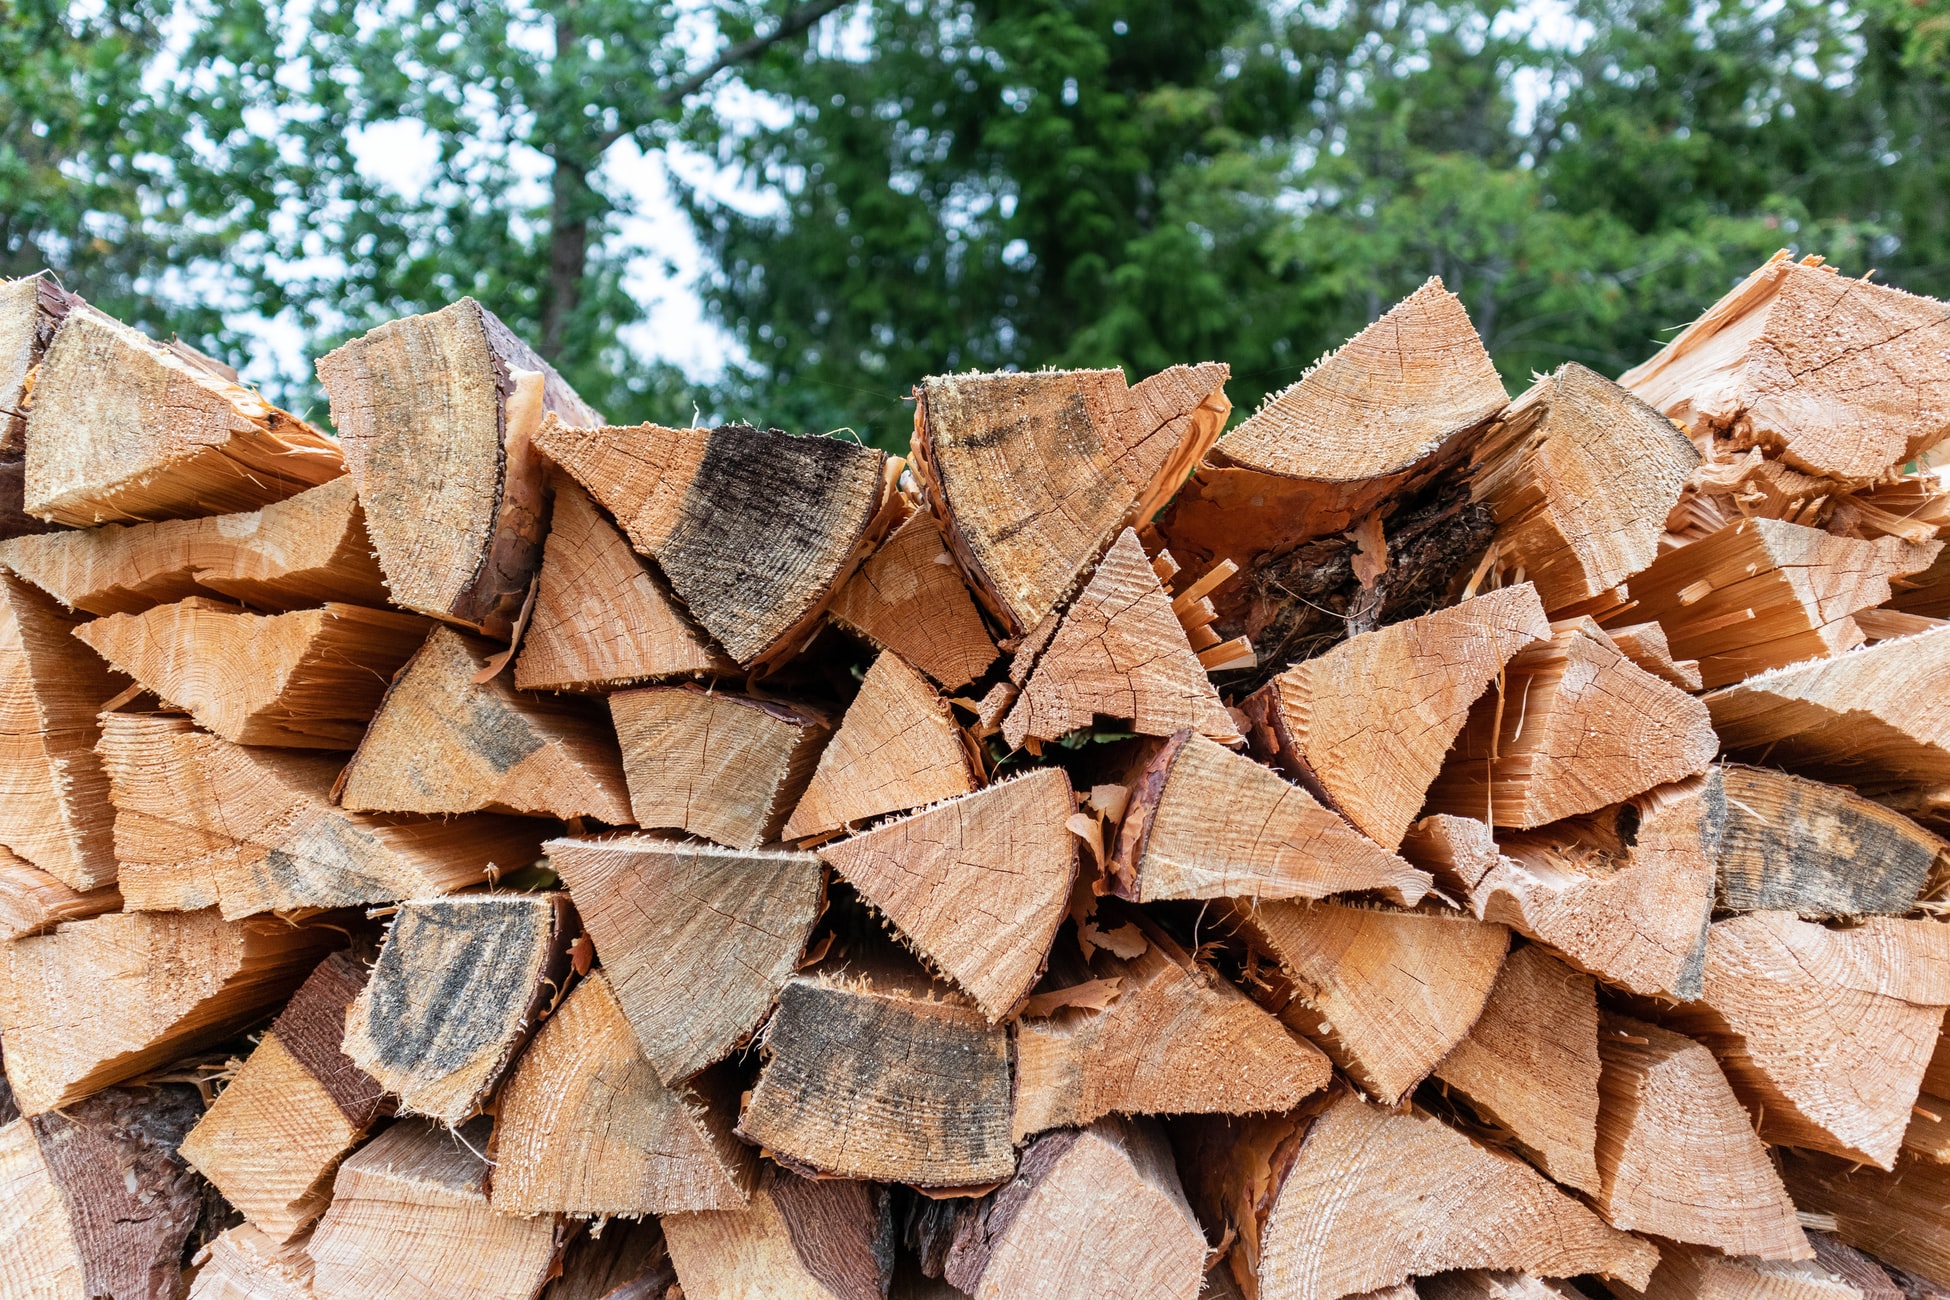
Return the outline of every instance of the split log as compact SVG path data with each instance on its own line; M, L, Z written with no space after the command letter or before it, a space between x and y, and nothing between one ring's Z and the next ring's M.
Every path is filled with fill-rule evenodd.
M338 952L317 966L181 1146L182 1158L208 1180L272 1242L286 1243L310 1226L327 1205L332 1175L341 1160L362 1138L384 1109L383 1089L345 1056L341 1048L347 1008L366 985L369 971L353 957Z
M0 1041L6 1053L6 1074L23 1113L34 1116L69 1104L238 1032L284 1001L323 955L344 940L342 932L322 927L297 927L269 918L227 923L211 911L167 914L113 913L63 925L51 934L18 940L5 947L6 979L0 982Z
M1085 1127L1108 1115L1277 1112L1287 1110L1328 1084L1332 1067L1324 1054L1294 1034L1132 909L1107 920L1099 904L1099 925L1124 937L1121 953L1098 947L1042 997L1054 1004L1047 1012L1032 1006L1016 1024L1015 1140L1051 1129Z
M681 829L733 848L750 848L776 840L811 779L832 730L828 716L808 707L686 686L648 687L611 694L608 705L621 746L631 814L611 821L632 821L646 828Z
M852 824L970 793L981 787L981 759L944 702L922 676L894 653L884 651L868 670L834 737L820 755L818 765L783 830L786 838L799 839L843 831Z
M0 848L0 943L46 932L63 923L122 909L124 899L113 885L86 892L76 891L55 877Z
M1938 1163L1950 1163L1950 1035L1940 1033L1921 1084L1921 1093L1914 1108L1904 1140L1904 1151Z
M572 478L557 471L550 476L553 505L532 610L514 667L517 689L592 692L643 682L736 671L736 666L719 651L673 599L660 575L654 572Z
M1950 845L1903 816L1847 790L1764 768L1729 765L1724 768L1728 818L1719 858L1718 905L1734 911L1783 910L1811 919L1906 913L1914 907L1938 860L1950 860Z
M1672 1022L1714 1048L1736 1090L1757 1114L1757 1128L1765 1140L1832 1153L1887 1169L1894 1163L1950 1001L1950 925L1872 917L1845 931L1801 921L1788 912L1757 912L1715 923L1708 938L1702 1001L1672 1011Z
M580 982L542 1026L497 1101L491 1206L498 1214L657 1215L743 1206L753 1189L757 1155L733 1137L737 1105L736 1084L727 1077L666 1089L644 1056L606 975L598 970Z
M823 847L819 856L889 920L922 957L971 995L991 1024L1007 1016L1035 984L1067 907L1076 873L1076 842L1067 824L1075 808L1068 779L1061 769L1043 768Z
M1901 1270L1916 1274L1940 1287L1950 1288L1950 1223L1945 1223L1944 1206L1950 1203L1950 1166L1905 1155L1892 1173L1868 1167L1849 1160L1814 1152L1782 1151L1781 1176L1802 1213L1830 1219L1834 1234L1843 1242ZM1915 1295L1935 1295L1939 1292L1918 1290Z
M1419 1110L1393 1112L1341 1092L1287 1115L1269 1118L1180 1120L1173 1133L1190 1200L1210 1232L1232 1236L1231 1271L1248 1300L1329 1300L1402 1284L1413 1276L1463 1269L1498 1269L1552 1278L1601 1273L1643 1286L1658 1260L1652 1244L1607 1226L1597 1215L1515 1157L1483 1147Z
M949 1283L972 1296L1032 1295L1100 1297L1104 1300L1195 1300L1200 1295L1207 1248L1202 1229L1186 1201L1168 1142L1154 1121L1106 1119L1080 1132L1067 1130L1046 1135L1027 1146L1014 1179L987 1197L962 1204L944 1274Z
M944 687L954 689L983 676L999 655L932 514L920 509L899 525L835 596L828 610L835 623L886 651L895 653Z
M102 660L70 635L79 620L63 612L55 602L10 574L0 570L0 844L78 891L87 892L114 883L116 872L107 781L94 751L100 732L96 712L123 685Z
M37 371L26 431L24 507L31 516L77 526L247 511L337 478L345 471L338 444L296 417L267 404L258 393L78 301L67 312Z
M543 1292L540 1300L669 1300L677 1281L663 1232L655 1219L612 1221L600 1226L599 1234L585 1233L573 1239L564 1253L561 1273Z
M917 389L912 467L965 573L1010 638L1022 637L1063 605L1124 526L1146 523L1216 438L1231 410L1222 389L1230 370L1220 362L1170 368L1130 389L1119 370L1050 371L928 377Z
M1274 1008L1285 1023L1315 1043L1369 1096L1393 1106L1428 1075L1468 1033L1484 1009L1509 947L1507 928L1448 913L1399 911L1325 903L1262 902L1256 905L1230 904L1218 915L1235 923L1251 948L1272 957L1285 981L1272 981Z
M406 903L398 909L371 976L345 1016L344 1055L397 1099L402 1114L426 1115L454 1127L473 1115L520 1051L543 1012L560 992L568 972L568 946L575 913L560 893L473 895Z
M7 1288L13 1295L27 1297L26 1280L33 1278L42 1295L62 1300L82 1300L89 1295L82 1262L74 1238L74 1226L61 1192L41 1153L31 1121L17 1118L0 1127L0 1278L21 1279L21 1289Z
M1708 1049L1689 1038L1624 1016L1606 1015L1598 1039L1602 1063L1596 1156L1603 1184L1593 1203L1613 1226L1763 1259L1806 1260L1814 1255L1796 1219L1795 1209L1740 1103Z
M1449 1272L1419 1279L1413 1284L1414 1296L1408 1300L1580 1300L1584 1293L1563 1282L1507 1271L1467 1270Z
M198 723L232 743L332 750L357 748L396 671L421 648L429 623L414 615L341 604L277 615L256 615L207 598L195 597L137 614L112 615L79 625L73 633L106 661L167 702L187 710Z
M893 1226L885 1192L864 1182L805 1178L768 1164L746 1208L666 1216L662 1222L683 1295L688 1300L879 1300L886 1295L894 1264Z
M1525 945L1509 954L1482 1013L1465 1038L1435 1067L1434 1076L1447 1088L1461 1094L1478 1116L1508 1133L1517 1148L1556 1182L1595 1196L1601 1184L1595 1159L1599 1106L1599 1016L1594 979L1568 969L1539 946Z
M1107 867L1115 893L1134 901L1217 897L1313 900L1339 893L1373 891L1407 907L1418 903L1431 887L1430 877L1360 834L1301 787L1288 782L1267 768L1190 731L1181 731L1156 749L1131 780L1129 802Z
M484 1119L453 1133L428 1122L408 1120L395 1124L341 1165L334 1181L332 1201L308 1245L315 1267L313 1286L317 1300L437 1300L464 1295L472 1300L531 1300L549 1279L564 1231L554 1216L520 1217L497 1214L490 1209L487 1185L491 1167L478 1153L490 1135Z
M440 626L396 678L339 783L338 802L351 811L455 814L479 810L562 818L592 817L613 825L631 822L623 769L615 741L594 708L575 698L518 693L502 675L478 682L495 650L492 644Z
M764 1065L743 1107L738 1133L794 1166L830 1175L942 1188L980 1186L1010 1177L1015 1170L1008 1032L987 1023L981 1011L959 995L944 996L921 977L895 970L854 977L830 974L796 977L786 983L762 1040Z
M1828 1233L1810 1230L1807 1235L1816 1253L1816 1264L1855 1288L1864 1300L1905 1300L1905 1291L1897 1284L1883 1265Z
M405 608L505 638L518 615L539 559L546 516L544 467L531 444L545 411L582 425L599 420L552 368L474 299L464 298L444 309L388 322L317 360L316 366L393 600Z
M1126 529L1118 536L1044 647L1024 645L1010 671L1022 693L1002 724L1004 736L1013 748L1032 738L1054 740L1103 716L1123 720L1138 734L1165 736L1188 727L1220 742L1237 743L1240 731L1213 687L1134 531Z
M1520 651L1508 664L1498 690L1478 699L1428 794L1427 810L1466 816L1486 816L1497 826L1529 829L1592 811L1707 770L1719 746L1706 705L1630 662L1589 619L1559 625L1551 639Z
M24 512L26 417L37 369L70 306L79 300L61 288L51 273L45 272L0 283L0 539L45 532L52 526Z
M643 835L599 840L551 840L546 846L550 863L565 881L644 1054L664 1084L673 1086L725 1057L763 1021L788 977L795 971L824 903L823 870L815 855L775 849L734 850Z
M1623 1300L1747 1300L1861 1300L1873 1294L1877 1300L1902 1300L1902 1294L1883 1274L1883 1291L1870 1292L1828 1269L1819 1259L1804 1261L1767 1260L1751 1257L1732 1257L1697 1246L1662 1241L1660 1263L1644 1291L1630 1290L1614 1285L1612 1292Z
M1497 560L1521 569L1549 610L1558 611L1600 598L1655 561L1666 519L1689 475L1700 463L1700 454L1671 422L1617 385L1579 364L1567 363L1517 398L1472 453L1472 497L1489 505L1497 517ZM1640 594L1634 579L1630 594Z
M123 899L130 910L187 911L216 906L227 920L264 912L338 907L428 897L483 883L492 867L518 868L536 860L547 823L490 814L445 818L378 816L343 811L329 802L339 764L335 758L314 754L237 746L201 731L180 715L105 714L100 752L109 780Z
M1814 257L1795 264L1783 252L1749 276L1649 360L1625 374L1619 382L1697 436L1722 435L1738 446L1762 446L1797 469L1840 480L1869 480L1937 443L1944 435L1942 412L1950 402L1950 386L1936 361L1950 337L1950 307L1896 289L1840 276Z
M314 1300L312 1261L307 1249L308 1239L280 1244L247 1222L231 1228L210 1242L190 1289L188 1300Z
M1692 692L1702 690L1703 682L1698 661L1676 658L1664 630L1656 621L1614 626L1606 629L1607 634L1617 648L1638 666L1680 689Z
M816 626L828 602L874 545L889 521L890 467L885 453L834 437L801 437L740 425L678 430L647 424L626 428L564 418L544 420L535 437L541 451L575 478L616 519L637 551L653 559L691 615L740 665L758 666L795 652Z
M1384 848L1395 848L1423 806L1430 785L1486 687L1501 681L1507 664L1524 649L1548 638L1552 632L1533 588L1521 584L1352 638L1322 655L1285 671L1245 702L1255 752L1313 790Z
M334 602L379 606L387 603L388 591L371 551L352 479L344 475L253 512L58 532L0 542L0 562L72 609L98 615L134 612L197 595L222 595L262 610L285 611Z

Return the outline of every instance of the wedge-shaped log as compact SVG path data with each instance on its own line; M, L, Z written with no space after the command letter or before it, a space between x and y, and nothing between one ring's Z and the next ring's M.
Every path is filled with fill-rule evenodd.
M1881 1286L1871 1289L1826 1267L1820 1259L1791 1261L1730 1256L1708 1248L1662 1241L1660 1263L1644 1291L1628 1290L1613 1284L1613 1294L1624 1300L1743 1300L1887 1300L1903 1300L1903 1294L1874 1263L1862 1262L1881 1275Z
M1833 1222L1833 1233L1844 1243L1940 1288L1950 1288L1950 1224L1945 1223L1944 1206L1950 1203L1950 1166L1905 1154L1893 1172L1868 1167L1849 1160L1814 1152L1787 1150L1780 1153L1781 1175L1795 1203L1802 1213L1825 1216ZM1938 1292L1906 1289L1905 1294L1932 1296Z
M520 1217L493 1213L487 1192L490 1165L479 1154L490 1133L484 1120L453 1133L427 1121L407 1120L394 1125L342 1164L335 1178L331 1203L309 1243L315 1266L313 1289L317 1300L427 1300L463 1296L485 1300L532 1300L549 1278L564 1232L555 1216Z
M1607 629L1607 635L1622 653L1640 667L1667 682L1689 692L1699 691L1704 686L1698 661L1676 658L1663 629L1657 622L1643 622L1614 626Z
M1913 908L1937 861L1950 859L1950 844L1898 813L1847 790L1764 768L1730 765L1724 768L1728 820L1719 855L1718 905L1734 911L1789 910L1808 919L1906 913Z
M823 847L819 855L884 915L929 963L946 974L971 996L992 1024L1008 1015L1034 985L1067 906L1076 872L1076 841L1066 823L1075 810L1070 785L1062 769L1043 768Z
M1486 1005L1509 946L1507 928L1448 913L1400 911L1326 903L1263 902L1255 905L1232 903L1218 914L1236 925L1250 946L1272 958L1285 982L1272 981L1272 1000L1283 1021L1318 1045L1366 1094L1392 1106L1410 1091L1467 1035Z
M390 321L320 358L316 365L392 598L406 608L506 638L518 615L539 560L547 516L544 468L531 443L546 411L577 424L597 424L598 418L554 371L474 299L465 298L439 311Z
M86 892L74 890L59 879L0 848L0 943L46 932L63 923L122 909L122 896L113 885Z
M328 956L310 975L227 1086L182 1142L181 1157L206 1178L272 1242L286 1243L312 1224L328 1203L331 1178L340 1161L362 1138L381 1113L385 1098L381 1088L342 1052L346 1010L368 982L368 970L348 954Z
M567 948L574 914L563 894L472 895L403 904L396 914L369 981L346 1013L343 1045L344 1055L398 1099L401 1113L427 1115L455 1127L475 1113L517 1055L568 974Z
M71 307L39 367L27 422L24 503L27 514L46 520L78 526L248 511L327 482L345 472L338 444L301 420L266 403L258 393L82 303Z
M1945 435L1943 411L1950 402L1950 383L1935 360L1950 338L1950 306L1898 290L1839 275L1815 258L1796 264L1783 252L1749 276L1649 360L1622 376L1620 383L1699 437L1717 433L1745 446L1759 445L1810 474L1845 480L1866 480L1938 443Z
M108 783L93 749L100 735L96 712L124 683L104 662L70 635L78 620L62 611L54 601L8 573L0 572L0 843L77 891L88 892L115 882L116 866L112 843L113 811L107 800Z
M1190 644L1157 575L1133 531L1126 529L1115 540L1045 646L1025 645L1010 670L1022 693L1002 723L1009 745L1020 746L1029 737L1052 741L1103 716L1126 720L1138 734L1165 736L1188 727L1220 742L1237 742L1240 734Z
M1101 1297L1105 1300L1195 1300L1200 1294L1207 1242L1184 1194L1169 1145L1154 1121L1105 1119L1082 1131L1053 1132L1028 1145L1014 1179L982 1200L962 1202L943 1277L969 1296L1035 1294Z
M1413 1276L1469 1268L1520 1271L1547 1278L1599 1273L1643 1286L1659 1258L1652 1244L1607 1226L1597 1215L1513 1156L1490 1150L1420 1111L1391 1112L1343 1091L1284 1116L1241 1120L1203 1119L1180 1121L1173 1135L1192 1204L1210 1230L1236 1236L1229 1267L1247 1300L1330 1300L1403 1284Z
M263 912L389 902L447 893L483 882L491 865L511 870L536 860L547 823L486 813L450 818L379 816L344 811L329 802L339 762L323 755L238 746L199 730L186 718L170 715L106 714L100 749L116 814L115 851L121 863L122 895L130 910L184 911L216 906L228 920Z
M0 539L47 531L51 525L25 513L23 509L27 407L38 367L69 308L80 300L63 290L50 272L0 282L0 409L6 413L0 415Z
M828 974L796 977L785 985L763 1039L765 1064L743 1107L739 1135L804 1168L842 1177L904 1182L919 1187L965 1187L994 1182L1013 1175L1016 1155L1011 1144L1011 1084L1007 1030L990 1026L977 1008L958 996L945 996L918 976L885 971L865 980Z
M662 1222L683 1295L690 1300L743 1300L762 1296L793 1300L875 1300L888 1294L893 1226L885 1191L864 1182L805 1178L768 1164L746 1208L666 1216Z
M1522 584L1350 639L1322 655L1286 670L1245 703L1256 753L1314 790L1377 843L1397 848L1478 700L1520 652L1552 635L1534 589Z
M913 468L961 566L1008 635L1020 638L1066 602L1122 527L1147 522L1215 440L1231 409L1222 391L1229 370L1220 362L1170 368L1129 389L1118 369L930 376L916 391Z
M671 596L666 585L573 479L558 471L550 475L553 505L531 614L514 668L516 686L521 690L600 691L634 683L736 671L735 666L688 617Z
M1667 515L1677 503L1688 475L1701 464L1699 453L1671 422L1617 385L1579 364L1569 363L1539 380L1513 403L1473 452L1472 495L1496 514L1498 559L1521 570L1553 612L1602 596L1654 562Z
M1155 750L1130 783L1131 797L1108 864L1114 888L1120 896L1140 902L1193 898L1317 899L1336 893L1374 891L1408 907L1420 901L1432 884L1429 876L1363 836L1306 791L1255 762L1194 733L1183 730Z
M758 1157L733 1136L737 1104L734 1082L726 1078L666 1089L644 1056L606 975L598 970L578 984L535 1036L497 1102L492 1206L499 1214L657 1215L743 1206L752 1188Z
M624 428L566 418L543 421L535 445L583 485L615 518L638 551L654 559L692 616L739 664L756 665L796 651L817 623L828 601L873 545L888 522L886 454L834 437L801 437L739 425L678 430L648 424Z
M342 931L263 918L228 923L211 911L167 914L114 913L64 925L51 934L19 940L5 948L6 978L0 985L0 1043L6 1054L6 1074L23 1113L34 1116L66 1105L238 1032L284 1000L324 954L344 940Z
M984 674L999 654L931 513L920 509L901 523L835 596L828 610L833 620L842 627L903 658L945 688L962 687Z
M338 796L343 807L358 812L458 813L480 810L565 818L590 816L615 825L632 822L618 745L595 708L576 698L518 693L502 675L478 682L493 652L492 644L443 627L436 628L394 681L339 783Z
M189 1293L189 1300L316 1300L312 1284L314 1267L307 1249L308 1238L281 1244L246 1222L226 1230L210 1242Z
M821 753L816 770L783 830L787 838L799 839L831 833L884 814L903 811L976 791L982 785L979 760L950 710L924 678L892 652L883 652L869 669L832 740Z
M1466 1037L1435 1067L1434 1075L1451 1091L1461 1094L1480 1117L1506 1131L1520 1151L1558 1183L1594 1195L1601 1185L1594 1155L1599 1111L1599 1016L1594 980L1568 968L1537 945L1524 945L1509 954L1482 1013Z
M74 634L112 665L167 702L188 710L199 724L237 744L340 750L357 748L396 671L420 649L430 626L415 615L342 604L276 615L257 615L207 598L195 597L137 614L113 615L77 626Z
M0 563L73 609L99 615L134 612L197 595L223 595L261 610L293 610L333 602L385 605L387 589L373 557L351 477L342 476L254 512L57 532L0 542Z
M1631 662L1588 619L1562 624L1549 641L1534 644L1510 659L1498 689L1477 700L1429 793L1427 810L1489 819L1500 827L1532 828L1596 810L1706 770L1719 745L1705 705Z
M1674 1022L1714 1048L1735 1088L1757 1115L1759 1133L1770 1142L1820 1150L1888 1169L1895 1161L1950 1000L1950 928L1936 922L1873 917L1842 931L1798 920L1788 912L1757 912L1713 924L1707 946L1703 998L1672 1013Z

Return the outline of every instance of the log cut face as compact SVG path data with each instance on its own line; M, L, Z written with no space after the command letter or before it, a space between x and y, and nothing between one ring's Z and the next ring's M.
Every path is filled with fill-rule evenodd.
M23 1280L15 1295L56 1300L89 1300L84 1264L75 1244L73 1225L63 1195L43 1156L31 1120L16 1118L0 1127L0 1277ZM28 1291L23 1283L30 1278L38 1291Z
M74 890L55 877L0 848L0 943L47 932L62 923L122 909L123 897L114 885L85 892Z
M1724 768L1728 819L1719 857L1718 905L1732 911L1790 910L1808 920L1878 914L1900 915L1913 909L1936 864L1950 859L1950 844L1905 817L1847 790L1764 768L1729 765Z
M395 680L341 779L337 794L343 807L357 812L458 813L480 810L560 818L593 817L610 824L632 823L618 747L598 713L579 699L518 693L503 675L477 683L494 650L492 644L443 627L437 627Z
M1208 363L1172 368L1130 389L1117 369L930 376L917 390L913 467L960 563L1009 637L1022 637L1062 606L1124 526L1145 523L1217 437L1231 409L1222 392L1228 367Z
M1790 1150L1781 1154L1782 1176L1795 1203L1803 1212L1832 1218L1835 1234L1843 1242L1897 1268L1919 1276L1903 1294L1935 1300L1947 1285L1939 1279L1950 1278L1950 1230L1946 1230L1943 1207L1950 1202L1950 1166L1906 1155L1892 1173L1820 1153Z
M930 512L920 509L897 527L836 595L828 611L835 623L912 664L942 686L951 689L967 685L985 673L999 655L994 643Z
M0 282L0 408L7 413L0 416L0 539L46 532L53 526L26 513L23 509L27 412L36 371L66 314L79 299L63 290L50 272Z
M1311 788L1384 848L1395 848L1423 806L1429 788L1482 693L1504 673L1506 665L1524 649L1545 641L1552 633L1534 589L1526 584L1499 590L1449 608L1351 638L1325 654L1288 669L1246 702L1255 752Z
M1110 873L1116 893L1135 902L1198 898L1316 899L1343 892L1377 892L1404 906L1413 906L1429 891L1431 877L1368 839L1322 805L1304 788L1200 735L1184 730L1160 747L1133 781L1131 799L1112 851Z
M747 1207L665 1216L662 1221L682 1296L697 1300L880 1300L887 1295L894 1266L894 1227L885 1192L861 1181L806 1178L767 1164Z
M1836 480L1869 480L1950 436L1950 383L1936 360L1950 343L1950 308L1937 301L1788 260L1783 253L1756 271L1648 361L1624 375L1619 382L1697 436L1730 436L1738 446L1762 446L1799 470Z
M505 638L518 615L540 556L547 507L543 467L531 445L544 411L583 425L599 419L554 371L473 298L465 298L439 311L388 322L319 359L316 365L393 599L406 608Z
M1044 768L821 848L820 856L892 922L920 955L971 995L992 1024L1008 1015L1035 983L1066 910L1076 872L1076 842L1067 824L1075 808L1069 783L1062 769Z
M208 1255L189 1291L189 1300L316 1300L312 1284L314 1269L305 1241L281 1244L246 1222L226 1230L208 1244Z
M1857 1255L1866 1268L1881 1278L1880 1287L1860 1277L1846 1277L1824 1266L1824 1260L1793 1261L1765 1260L1753 1257L1730 1257L1715 1250L1673 1242L1661 1242L1661 1262L1644 1292L1613 1291L1625 1300L1751 1300L1904 1300L1904 1295L1877 1265Z
M1003 733L1012 747L1032 737L1051 741L1073 730L1090 726L1097 716L1129 721L1131 731L1162 737L1188 727L1220 742L1237 743L1241 735L1190 643L1135 532L1127 528L1117 537L1045 646L1020 650L1010 673L1021 687L1021 695L1003 723Z
M39 367L27 422L24 503L28 513L45 520L77 526L252 510L336 478L345 471L338 444L295 417L269 405L257 394L84 304L71 307Z
M740 665L755 666L796 650L818 621L828 601L874 544L887 521L886 454L832 437L801 437L741 425L679 430L648 424L628 428L545 420L536 444L614 516L638 552L653 558L690 614Z

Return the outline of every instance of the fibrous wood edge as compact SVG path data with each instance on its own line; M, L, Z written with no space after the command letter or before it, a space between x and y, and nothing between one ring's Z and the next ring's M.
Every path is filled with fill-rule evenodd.
M123 897L113 885L85 892L74 890L54 876L5 850L0 848L0 943L46 932L63 923L122 909Z
M762 1296L769 1300L878 1300L886 1295L894 1264L893 1224L884 1191L864 1182L835 1179L809 1179L767 1164L747 1207L667 1216L662 1221L678 1280L689 1300L744 1300Z
M1622 1300L1860 1300L1873 1293L1876 1300L1901 1300L1902 1293L1884 1278L1885 1292L1871 1293L1825 1267L1820 1259L1789 1261L1727 1255L1710 1248L1674 1242L1660 1242L1661 1260L1647 1287L1642 1292L1613 1284L1611 1292Z
M315 1300L312 1286L313 1266L307 1247L309 1238L281 1244L247 1222L226 1230L207 1245L207 1253L190 1288L188 1300Z
M984 675L999 653L930 511L917 510L896 528L835 595L828 612L835 623L911 663L942 686L951 689L965 685Z
M66 1204L41 1152L30 1119L18 1118L0 1127L0 1277L21 1280L20 1296L35 1295L25 1289L27 1279L34 1279L40 1300L88 1300L83 1264L78 1253Z
M1718 905L1734 911L1787 910L1810 919L1910 912L1930 878L1935 863L1950 858L1950 844L1904 816L1848 790L1765 768L1726 764L1723 770L1727 801L1727 823L1719 854Z
M1831 1219L1833 1232L1841 1241L1882 1261L1944 1287L1950 1285L1950 1235L1942 1209L1950 1200L1950 1166L1905 1155L1894 1171L1885 1171L1826 1154L1790 1149L1780 1152L1781 1177L1799 1210Z
M62 289L51 272L44 271L19 279L0 281L0 408L6 412L0 415L0 539L49 531L53 526L24 512L26 417L36 372L48 346L69 309L79 299Z
M1563 1282L1505 1270L1461 1270L1420 1278L1407 1287L1414 1293L1402 1300L1576 1300L1584 1294Z
M1677 658L1674 654L1662 626L1655 621L1618 625L1607 628L1607 634L1617 648L1635 664L1663 680L1683 690L1696 693L1703 684L1698 661Z

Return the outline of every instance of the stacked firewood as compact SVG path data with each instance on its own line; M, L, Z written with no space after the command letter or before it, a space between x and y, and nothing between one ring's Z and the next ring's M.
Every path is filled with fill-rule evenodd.
M1511 400L1459 301L1433 280L1244 420L1232 421L1224 366L933 376L917 387L910 456L756 428L612 427L474 300L376 328L317 361L336 436L269 405L219 361L121 325L43 277L0 283L0 1043L0 1299L993 1300L1950 1296L1950 703L1950 494L1926 458L1950 433L1950 308L1782 255L1617 383L1570 363Z

